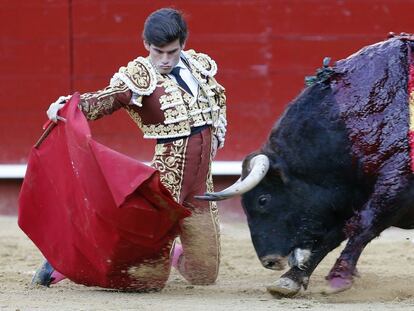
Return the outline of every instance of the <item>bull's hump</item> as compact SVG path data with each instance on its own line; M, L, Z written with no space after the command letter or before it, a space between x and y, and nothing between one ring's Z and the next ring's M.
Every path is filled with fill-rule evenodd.
M394 38L367 47L341 61L337 62L336 70L341 73L341 78L332 84L335 99L338 104L341 115L346 125L352 146L352 152L361 162L366 173L376 173L385 161L392 161L393 157L398 156L403 161L403 165L409 167L409 147L407 137L409 126L408 93L407 87L408 83L408 46L404 41Z

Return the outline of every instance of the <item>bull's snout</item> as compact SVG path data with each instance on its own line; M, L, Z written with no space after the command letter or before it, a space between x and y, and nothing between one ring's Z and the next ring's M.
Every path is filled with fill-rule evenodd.
M263 266L268 269L277 270L282 270L285 268L287 260L286 257L284 257L277 255L268 255L261 257L260 260Z

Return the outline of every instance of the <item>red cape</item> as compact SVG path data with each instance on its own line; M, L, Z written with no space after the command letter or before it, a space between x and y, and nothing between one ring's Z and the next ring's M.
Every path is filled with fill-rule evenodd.
M127 273L128 269L160 257L168 258L169 245L178 233L178 222L191 213L174 201L167 189L161 184L158 173L155 169L100 144L92 139L87 120L78 108L79 94L75 94L60 112L67 122L60 121L38 148L33 147L30 154L27 169L19 199L18 223L20 227L36 245L55 269L77 283L113 288L140 288L139 282Z

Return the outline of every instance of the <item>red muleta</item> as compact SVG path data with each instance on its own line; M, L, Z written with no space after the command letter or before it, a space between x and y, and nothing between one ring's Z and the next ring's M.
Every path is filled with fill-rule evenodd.
M138 161L117 152L93 140L87 121L77 106L79 99L77 92L59 113L66 121L50 125L46 139L32 148L25 177L19 199L18 225L40 250L54 268L76 283L92 286L121 289L147 289L152 285L156 287L166 282L169 273L157 273L151 276L151 285L139 269L148 264L155 264L167 261L172 242L179 232L179 221L191 213L174 201L167 189L160 183L158 171ZM162 269L169 269L169 265L164 264Z

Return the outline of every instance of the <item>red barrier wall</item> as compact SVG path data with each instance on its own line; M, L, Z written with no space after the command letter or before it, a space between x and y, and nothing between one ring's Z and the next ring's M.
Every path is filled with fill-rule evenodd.
M66 95L75 91L86 92L104 87L118 68L137 56L146 54L142 46L140 35L145 17L155 9L172 4L186 13L190 31L190 36L187 46L210 54L219 64L219 80L227 88L229 129L226 149L218 154L218 160L241 160L243 156L261 145L272 125L287 104L302 89L304 76L311 74L319 67L324 56L331 56L334 60L345 57L365 45L383 39L389 31L413 31L414 21L411 16L414 9L414 1L312 0L254 0L196 1L68 0L29 0L25 1L1 0L0 21L1 25L0 82L1 109L0 118L0 163L25 163L28 150L41 132L40 127L45 119L45 111L49 104L60 95ZM150 160L152 152L152 143L142 141L140 134L124 112L119 112L93 124L95 136L101 141L121 151L143 160Z

